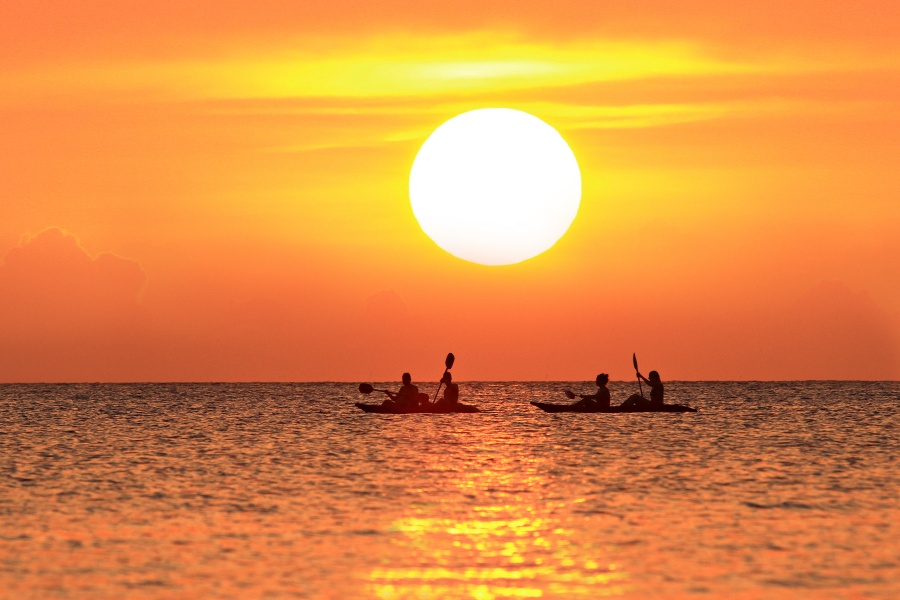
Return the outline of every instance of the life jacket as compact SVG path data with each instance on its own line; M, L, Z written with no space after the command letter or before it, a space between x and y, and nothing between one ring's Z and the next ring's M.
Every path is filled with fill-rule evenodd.
M664 387L661 382L655 385L651 385L650 398L650 402L654 404L663 404L664 394Z
M402 406L414 406L418 404L418 387L412 384L407 385L403 384L399 390L395 401Z
M459 393L458 384L450 383L449 385L448 383L444 392L443 401L447 403L454 404L458 403L458 399Z

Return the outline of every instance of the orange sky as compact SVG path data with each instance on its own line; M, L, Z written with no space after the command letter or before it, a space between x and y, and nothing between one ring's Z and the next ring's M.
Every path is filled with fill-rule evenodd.
M631 352L667 379L898 379L900 371L900 4L886 1L735 2L707 0L621 2L352 1L144 2L34 0L4 8L0 36L0 381L395 380L406 369L418 380L435 380L447 351L457 354L456 379L591 379L599 370L629 380ZM584 190L580 212L568 233L547 253L515 266L486 267L458 260L435 246L417 226L406 190L412 159L430 131L459 112L494 105L526 110L559 129L579 159Z

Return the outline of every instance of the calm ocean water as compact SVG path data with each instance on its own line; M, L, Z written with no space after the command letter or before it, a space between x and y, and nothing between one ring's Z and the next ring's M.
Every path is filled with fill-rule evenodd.
M475 415L371 415L353 407L360 397L354 384L0 385L0 596L7 598L385 598L650 598L899 598L900 588L900 383L808 382L786 383L666 382L666 401L697 406L697 414L544 414L528 404L529 399L566 402L560 388L593 389L589 383L461 383L461 400L487 410ZM636 384L612 383L614 404L631 394Z

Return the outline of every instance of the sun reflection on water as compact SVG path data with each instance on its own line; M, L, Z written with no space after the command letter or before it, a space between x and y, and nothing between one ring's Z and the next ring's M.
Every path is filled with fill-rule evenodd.
M532 472L517 477L513 470L462 473L455 482L457 489L480 498L491 497L502 499L503 503L476 505L462 516L435 516L441 509L440 504L414 507L409 515L392 523L390 560L370 572L366 578L371 595L386 600L401 598L471 598L477 600L553 597L597 597L621 595L628 590L628 574L596 548L597 555L586 560L585 549L574 540L575 531L554 514L566 514L572 502L553 501L535 502L534 490L546 489L548 481ZM522 490L521 494L497 490Z

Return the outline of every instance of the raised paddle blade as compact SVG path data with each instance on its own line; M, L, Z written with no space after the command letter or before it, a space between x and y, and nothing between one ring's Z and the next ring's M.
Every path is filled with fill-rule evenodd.
M454 363L455 359L454 354L449 352L445 360L445 375L452 367ZM433 398L432 403L436 402L438 394L444 382L444 377L442 376L437 389Z
M364 394L370 394L373 390L374 388L369 384L365 383L361 383L359 386L359 391Z
M570 390L566 389L565 391L564 389L564 393L568 399L572 400L576 397L574 393Z
M639 370L638 367L638 363L636 357L636 353L633 353L633 365L636 372Z

